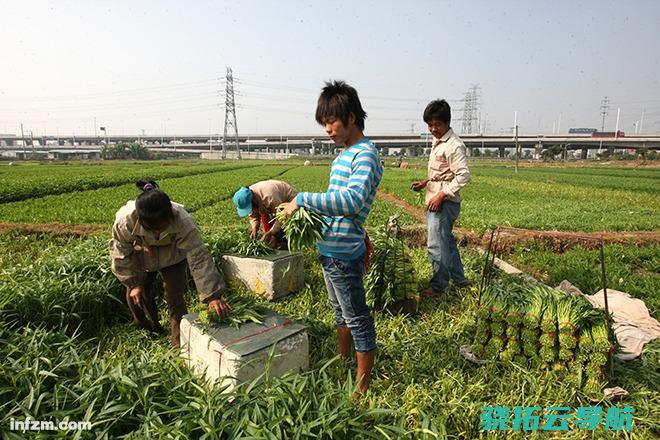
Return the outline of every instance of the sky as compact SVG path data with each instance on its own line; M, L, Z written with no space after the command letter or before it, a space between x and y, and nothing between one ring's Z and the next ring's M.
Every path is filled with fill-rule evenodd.
M452 107L452 126L461 134L465 93L478 85L479 128L488 133L510 133L515 122L522 133L566 133L570 127L602 128L601 101L610 98L604 129L613 132L619 112L619 130L660 134L660 1L384 1L181 1L119 0L67 1L0 0L0 39L0 133L20 134L20 127L37 134L92 135L103 125L111 135L221 134L224 129L227 67L232 68L238 131L242 135L324 134L314 119L316 101L325 80L341 79L356 87L367 115L365 134L419 134L427 131L421 115L428 101L444 97Z

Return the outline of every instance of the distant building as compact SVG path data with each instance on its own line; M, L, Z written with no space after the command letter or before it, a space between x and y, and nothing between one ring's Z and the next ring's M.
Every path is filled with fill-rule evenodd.
M90 150L70 149L66 150L52 150L48 152L48 159L55 160L97 160L101 159L101 155L99 150Z
M13 145L15 141L11 138L15 138L16 136L12 134L4 134L0 133L0 146L6 147L7 146L13 146ZM11 139L7 139L7 138L9 138Z

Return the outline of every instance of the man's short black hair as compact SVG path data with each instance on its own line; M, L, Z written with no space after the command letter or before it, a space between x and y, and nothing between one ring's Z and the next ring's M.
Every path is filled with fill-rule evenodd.
M451 110L449 104L443 99L441 100L435 100L430 102L425 108L423 116L423 120L428 124L432 120L436 119L441 121L449 125L451 121Z
M334 117L340 119L345 126L348 126L350 113L355 114L355 124L360 130L364 130L364 121L367 116L361 105L356 89L342 81L327 81L318 100L315 118L318 123L322 125L327 117Z

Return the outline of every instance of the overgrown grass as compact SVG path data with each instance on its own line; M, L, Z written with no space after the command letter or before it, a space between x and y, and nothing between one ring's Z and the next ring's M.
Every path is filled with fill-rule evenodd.
M85 334L93 333L102 327L127 318L124 300L125 291L110 270L110 259L107 248L107 238L95 237L77 243L68 248L66 253L36 260L32 264L8 268L0 271L0 311L4 325L16 328L29 324L38 325L70 333L78 330Z
M0 382L0 432L4 438L46 438L53 433L26 433L8 431L10 417L20 421L29 416L33 420L71 420L92 422L92 430L73 433L74 438L224 438L381 438L381 432L396 437L406 433L405 420L397 416L397 412L354 405L350 398L352 390L351 382L331 376L329 370L339 361L330 359L323 368L303 374L271 379L267 374L252 383L245 383L228 393L219 387L207 388L201 379L194 376L172 350L168 350L159 342L144 338L141 333L125 326L114 330L112 338L121 341L116 350L109 346L103 354L97 349L96 340L83 340L77 335L69 336L36 328L28 328L15 332L0 329L0 354L3 360Z
M240 388L226 397L218 389L208 390L184 368L171 350L166 335L156 339L128 323L100 323L93 339L63 333L58 325L39 329L39 319L30 319L24 328L0 326L0 356L3 360L0 378L0 403L2 410L0 429L7 430L9 417L20 420L27 416L43 420L90 420L95 424L93 433L80 432L80 437L139 438L155 437L216 438L254 437L269 438L341 438L387 438L442 438L480 438L479 419L483 405L526 406L591 406L582 393L551 372L529 370L501 362L479 367L460 358L458 348L473 341L477 292L469 289L453 290L448 300L422 300L419 316L409 317L377 313L378 352L371 391L361 402L351 402L353 366L333 361L336 348L334 317L327 299L321 269L313 250L305 253L306 287L297 294L266 305L291 318L300 318L309 327L311 373L270 380ZM660 346L657 341L647 346L641 360L615 363L615 381L632 393L623 403L635 407L635 427L629 438L651 438L660 431L660 398L658 394ZM426 286L431 270L424 248L412 252L418 289ZM478 279L484 256L461 250L469 279ZM193 291L186 293L190 311L202 309ZM575 429L561 434L563 438L584 438L584 430ZM161 321L167 325L166 308L161 299ZM610 437L605 431L597 432L598 439ZM245 289L237 289L235 294L249 295ZM96 318L87 315L82 318L97 323ZM105 251L105 243L96 243L97 248ZM116 305L125 312L126 305Z
M29 264L45 256L50 257L54 255L67 252L68 248L77 244L85 239L47 234L31 234L25 235L18 232L9 232L7 233L0 233L0 262L0 270L13 268Z

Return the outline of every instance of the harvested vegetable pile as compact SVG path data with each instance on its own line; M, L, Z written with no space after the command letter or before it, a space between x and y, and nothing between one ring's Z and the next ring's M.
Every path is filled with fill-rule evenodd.
M225 301L227 301L231 307L231 311L227 317L223 319L213 310L202 310L198 316L197 321L202 324L230 324L237 328L242 324L250 322L262 324L264 316L261 310L254 300L246 297L235 295L225 296Z
M290 217L286 217L283 210L278 210L276 216L278 221L282 224L282 228L287 239L289 251L296 252L312 246L319 240L323 238L323 230L327 225L321 214L299 207Z
M371 266L364 280L366 297L368 305L373 308L382 309L396 302L415 297L415 287L414 274L409 250L403 241L396 236L397 225L396 218L390 218L389 223L383 228L375 232L370 238L374 248L371 260Z
M264 256L273 254L276 251L263 241L259 240L252 239L252 238L244 236L240 238L238 243L230 251L242 256Z
M604 313L592 307L585 298L541 285L511 284L504 285L492 284L482 293L481 301L476 313L476 329L473 351L478 358L513 362L525 366L550 369L561 374L563 378L590 396L602 395L602 388L606 381L605 367L614 351L614 346L608 339L608 323Z

